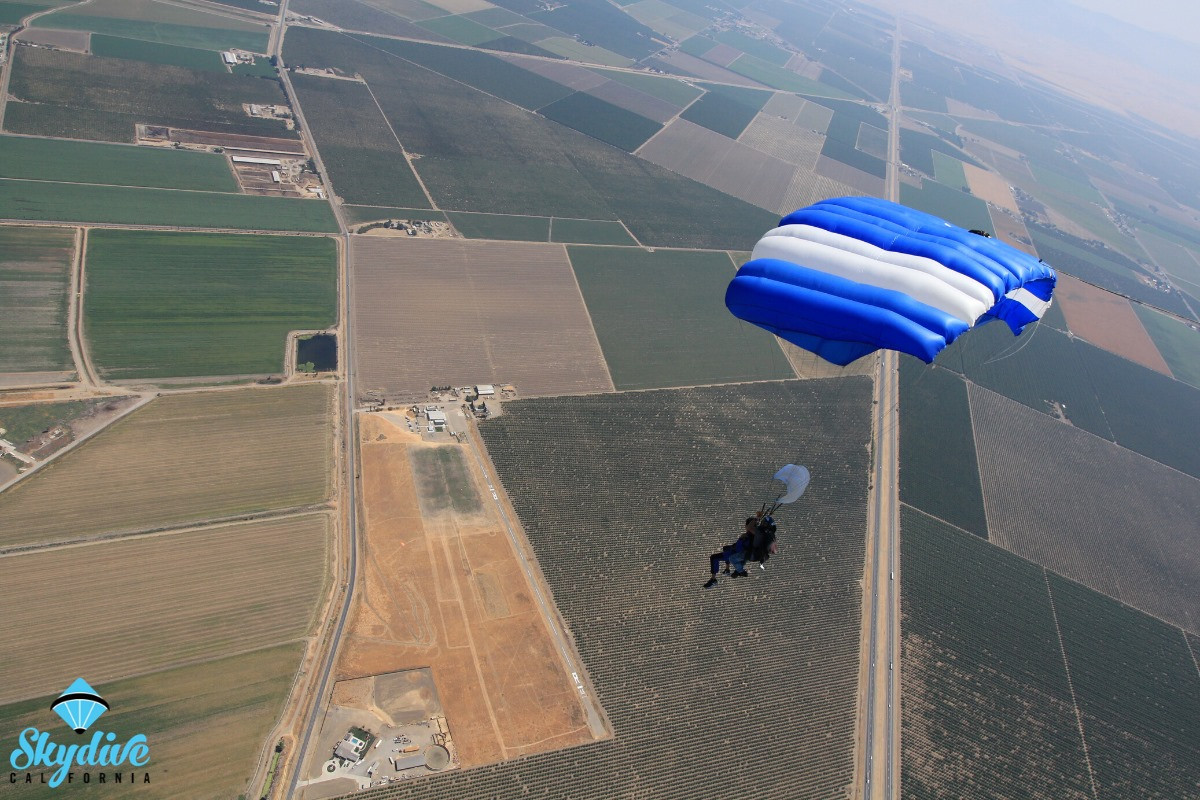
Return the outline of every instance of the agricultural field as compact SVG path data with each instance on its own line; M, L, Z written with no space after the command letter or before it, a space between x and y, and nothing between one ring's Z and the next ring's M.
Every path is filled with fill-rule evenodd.
M973 385L969 388L991 542L1177 626L1200 632L1200 598L1192 589L1200 579L1200 535L1194 521L1200 517L1200 481L1138 454L1058 422Z
M467 799L562 794L570 787L581 800L631 795L713 797L710 743L736 728L746 740L778 743L755 770L755 794L764 797L833 797L852 780L862 561L865 524L869 381L853 379L841 381L731 386L507 402L504 415L481 425L481 432L615 731L617 739L387 788L381 796ZM781 529L781 553L751 582L727 581L705 594L708 549L730 539L777 465L804 453L815 476L804 505ZM755 691L753 681L731 680L737 703L713 703L696 687L718 685L747 671L771 673L772 691ZM722 646L732 629L753 647ZM628 521L634 517L650 518L654 536ZM611 463L638 463L638 471L612 471ZM630 630L651 644L631 649ZM757 600L753 616L744 613L751 594Z
M337 320L337 254L333 239L308 237L278 237L115 230L92 230L88 237L84 308L85 332L92 359L102 375L111 380L148 380L171 377L242 375L283 372L285 339L289 330L330 328Z
M1169 367L1173 377L1200 389L1200 332L1193 325L1182 322L1146 307L1137 304L1132 307Z
M58 11L37 20L40 27L88 31L97 33L209 50L236 48L259 53L265 52L268 33L267 25L217 13L151 0L94 0L87 4Z
M923 179L921 189L902 182L900 189L900 199L901 203L942 218L965 229L979 229L991 231L993 227L987 204L983 201L954 188L929 179Z
M703 93L703 90L688 83L672 78L648 74L596 69L594 72L608 79L625 85L666 102L679 109L684 108Z
M616 389L637 389L790 378L795 375L774 337L731 316L723 306L724 290L735 272L726 252L645 251L622 248L571 246L567 250Z
M1029 326L1020 337L1014 337L1005 324L991 324L974 329L954 342L939 355L935 363L961 373L972 382L1050 416L1062 417L1072 425L1111 441L1114 437L1106 411L1097 395L1100 388L1082 362L1079 349L1086 346L1048 325Z
M1139 314L1135 313L1134 306L1125 298L1062 274L1059 278L1054 294L1055 302L1060 306L1072 333L1104 350L1166 375L1171 375L1171 371L1143 325Z
M794 178L804 173L794 165L683 119L677 119L640 149L640 157L718 190L765 209L780 211L785 204L785 198Z
M185 525L207 519L324 502L330 491L332 390L328 385L316 384L291 388L247 389L160 397L0 494L0 513L7 522L0 534L0 548L90 538L108 533Z
M820 133L803 127L792 121L764 112L757 116L743 132L738 141L763 153L801 167L797 174L811 172L815 167L825 139Z
M1200 418L1200 390L1076 340L1077 359L1082 365L1103 409L1105 419L1116 441L1120 445L1194 477L1200 478L1200 454L1189 437L1180 434L1194 429L1195 420Z
M1184 632L1051 573L1048 578L1073 686L1096 783L1097 796L1174 798L1192 794L1200 781L1200 734L1195 721L1200 718L1200 673Z
M303 645L293 642L195 664L93 685L111 705L100 726L125 741L138 732L147 735L151 750L150 774L155 795L188 800L216 797L237 797L250 779L260 747L281 713L300 663ZM48 708L63 687L56 686L45 695L0 707L0 738L15 742L19 731L30 726L51 730L58 736L60 721ZM127 782L124 786L109 785L101 791L109 798L145 798L149 793L143 784ZM46 800L61 796L62 790L35 784L22 787L21 796Z
M297 132L287 130L281 121L248 117L241 104L287 104L278 81L113 58L104 58L62 51L17 47L11 67L10 99L4 118L6 130L25 134L118 142L134 142L135 124L142 123L237 134L298 138Z
M748 90L735 90L731 87L709 85L705 94L686 108L681 114L681 118L731 139L737 139L771 97L771 92Z
M501 214L485 214L462 212L447 212L446 217L463 236L469 239L488 239L514 241L549 242L551 220L547 217L536 217Z
M382 239L359 236L353 240L354 300L358 389L390 397L422 399L432 385L473 385L477 383L513 383L522 395L581 393L612 390L611 380L563 245L426 239Z
M181 189L216 192L238 192L238 186L230 171L226 158L217 154L16 136L0 136L0 178L25 179L56 182Z
M1087 762L1043 569L910 508L901 509L901 731L901 795L916 800L950 797L1032 798L1039 800L1092 800Z
M347 30L368 32L389 36L399 36L422 39L426 41L446 42L450 40L410 21L411 15L402 15L392 10L387 10L359 0L297 0L293 6L290 2L288 7L300 13L313 16ZM423 18L437 16L442 13L424 3L429 12L419 16Z
M10 623L0 635L0 644L8 654L1 704L62 689L81 673L94 685L130 675L253 649L302 637L313 624L317 599L322 593L329 547L330 517L324 513L118 540L0 558L0 591ZM27 634L34 626L43 632L33 640Z
M627 152L633 152L663 128L659 123L587 93L577 92L543 107L538 112L545 117Z
M904 357L900 367L900 454L899 468L901 501L925 514L986 539L988 530L966 383L953 372Z
M101 34L95 33L90 35L90 51L94 56L131 60L182 67L194 70L202 70L225 73L225 67L217 51Z
M560 218L553 218L551 222L550 240L556 242L603 245L632 245L637 244L621 223L599 220L583 220Z
M326 169L338 195L348 203L371 205L428 208L429 202L406 158L403 150L380 113L366 84L294 74L291 80Z
M0 342L0 373L35 372L70 373L74 367L67 343L67 315L69 276L74 250L74 232L68 229L0 226Z
M595 219L621 219L641 243L653 246L715 247L745 249L773 222L771 214L706 187L455 81L350 39L330 33L300 28L291 30L285 42L285 62L335 66L364 75L406 151L421 156L414 164L437 205L444 209L506 214L517 208L527 215Z
M274 197L181 190L11 180L0 180L0 218L19 220L36 220L254 230L336 232L337 224L328 203L314 199Z

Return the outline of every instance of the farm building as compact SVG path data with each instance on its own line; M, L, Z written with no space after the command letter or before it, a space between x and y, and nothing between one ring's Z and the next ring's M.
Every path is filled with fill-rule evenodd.
M446 417L445 413L439 410L435 410L427 412L428 419L430 423L436 426L446 426Z
M235 54L229 51L223 51L221 55L223 60L225 64L230 65L236 65L238 62L237 58Z
M356 764L362 760L366 751L375 737L365 730L358 728L350 728L343 740L338 742L334 750L334 756Z
M281 161L274 159L257 158L240 156L231 156L232 163L238 164L259 165L263 166L282 167Z
M495 391L494 386L485 384L476 386L476 394L482 397L489 397L495 395Z

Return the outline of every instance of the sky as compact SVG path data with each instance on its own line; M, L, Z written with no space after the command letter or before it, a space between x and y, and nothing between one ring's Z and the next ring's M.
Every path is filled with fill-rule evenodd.
M1138 26L1150 31L1169 35L1193 43L1200 43L1200 2L1194 0L1101 0L1071 0L1071 4L1088 10L1106 14L1124 22Z

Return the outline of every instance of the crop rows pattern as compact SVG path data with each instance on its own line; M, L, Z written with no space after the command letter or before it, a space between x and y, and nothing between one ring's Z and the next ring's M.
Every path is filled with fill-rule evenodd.
M374 797L473 798L559 797L596 798L843 798L852 776L868 461L870 382L862 377L837 380L769 383L518 401L505 405L504 414L480 429L615 731L613 740L382 789ZM769 475L788 460L807 464L815 477L806 495L782 514L781 551L763 571L704 590L708 552L737 536L743 516L773 492Z

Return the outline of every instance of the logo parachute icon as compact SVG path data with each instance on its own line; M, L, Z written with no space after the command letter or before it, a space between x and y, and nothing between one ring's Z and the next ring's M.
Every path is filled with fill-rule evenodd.
M103 714L109 709L109 704L82 678L77 678L54 702L50 707L78 734L82 734Z

